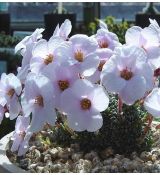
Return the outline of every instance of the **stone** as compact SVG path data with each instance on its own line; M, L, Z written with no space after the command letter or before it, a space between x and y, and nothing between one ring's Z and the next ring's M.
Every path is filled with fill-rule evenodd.
M58 152L59 152L57 148L52 148L54 149L49 150L49 153L53 159L57 158L58 156Z
M88 160L91 160L92 162L93 158L98 157L98 155L95 151L91 151L90 153L85 154L84 158Z
M114 155L114 151L113 150L110 146L109 148L107 148L100 153L101 157L104 159L108 158L109 157Z
M81 152L76 152L78 153L73 153L71 157L74 162L75 162L82 158L83 157L83 153Z
M44 157L44 161L46 164L47 161L52 160L52 159L50 154L46 154Z
M67 149L62 150L58 152L58 157L61 159L65 159L65 160L69 159L69 158L72 154L71 150L67 148Z
M75 143L76 144L71 144L70 147L73 151L74 149L74 152L78 152L80 149L80 148L79 144Z
M31 160L29 158L25 158L25 159L20 160L19 166L24 169L28 169L28 167L31 163Z
M75 163L75 165L74 172L79 173L89 173L91 171L92 165L91 161L82 159L79 160L79 161Z
M42 173L44 168L45 167L37 166L36 169L37 174L38 173Z
M91 170L91 173L97 173L101 172L102 168L102 167L97 166L95 167Z
M52 173L56 173L60 172L60 169L62 169L62 165L59 163L55 164L54 163L51 167L51 171Z
M28 169L32 170L30 169L36 169L37 163L35 163L30 165L29 164Z

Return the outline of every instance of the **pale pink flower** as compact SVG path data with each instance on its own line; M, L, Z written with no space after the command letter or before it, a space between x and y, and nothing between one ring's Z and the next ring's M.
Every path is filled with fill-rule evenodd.
M150 94L145 98L144 105L145 109L152 115L155 117L160 117L160 88L154 88Z
M79 77L77 66L73 65L71 66L67 66L57 65L55 69L54 70L51 66L50 68L52 69L48 69L48 72L45 72L45 76L47 76L51 81L54 88L55 100L55 107L60 110L61 109L60 104L60 96L62 92L71 87L76 80L80 78Z
M52 37L57 37L57 36L62 38L63 40L67 40L68 39L68 35L70 34L72 27L70 20L66 19L64 22L64 24L63 22L59 28L59 23L57 26L54 32Z
M65 66L71 65L75 65L76 64L79 69L79 73L82 75L86 76L90 76L95 72L97 67L99 63L99 61L98 57L95 52L98 47L98 43L96 41L93 37L88 37L87 35L79 34L78 34L71 37L68 42L65 43L59 48L63 58L65 60L63 64Z
M100 49L101 48L107 48L113 50L115 49L115 47L121 46L121 45L117 36L117 35L109 31L107 30L109 29L107 29L103 27L103 28L97 30L97 32L95 36L95 37L98 43Z
M32 112L32 118L31 123L29 129L30 132L36 132L42 129L43 125L46 123L53 125L55 124L56 117L56 113L54 107L54 91L53 86L50 80L46 77L41 75L42 76L38 76L34 74L30 73L27 78L26 82L25 83L24 93L21 101L24 114L25 117L28 117Z
M152 65L154 69L156 69L160 67L160 56L159 39L157 31L152 27L146 27L143 29L137 26L132 26L134 27L129 28L126 33L125 38L127 46L128 45L132 45L140 47L144 49L144 50L147 54L148 62Z
M61 38L57 37L56 38L52 38L48 41L47 41L43 39L37 42L37 43L34 47L32 51L32 53L33 57L31 58L30 65L31 72L38 74L41 73L43 74L43 71L46 71L48 68L48 66L55 67L59 64L61 63L61 61L59 57L59 53L57 51L58 46L63 42L64 42Z
M93 84L89 81L84 79L80 79L75 82L71 88L69 88L62 93L61 98L61 104L62 108L67 115L67 117L68 123L71 128L76 131L82 131L86 130L90 132L93 132L101 128L103 121L102 117L100 113L101 112L103 111L108 107L109 101L108 95L105 93L102 86Z
M11 149L12 152L18 151L18 156L21 156L25 154L28 149L28 144L29 140L32 135L32 133L27 132L27 130L29 126L30 122L30 118L28 117L18 116L16 121L15 130L11 139L13 140L13 143Z
M109 49L105 48L100 48L102 49L97 49L96 53L99 58L100 61L96 71L93 75L89 77L84 77L86 78L92 82L92 83L96 83L100 81L100 75L103 68L103 66L109 59L113 54L113 51Z
M41 28L39 28L35 30L32 34L33 35L27 36L21 41L21 42L16 45L15 49L15 53L19 52L20 50L20 52L23 57L22 61L22 65L21 68L19 68L17 77L23 82L21 83L24 83L26 75L27 75L30 70L29 68L29 64L32 57L32 51L33 47L37 42L38 40L42 38L42 32L45 30Z
M4 107L6 105L9 111L10 115L10 119L13 119L17 117L21 110L20 102L19 101L18 96L20 96L22 89L21 83L19 79L13 74L11 73L7 75L4 72L1 76L0 87L0 105L2 105Z
M144 96L145 92L150 90L153 88L154 82L153 75L153 71L151 67L147 62L147 56L144 50L141 48L134 46L127 46L123 46L115 49L115 51L113 55L106 63L103 67L103 69L101 75L101 81L107 91L115 93L118 93L124 103L131 105L137 100L138 100Z

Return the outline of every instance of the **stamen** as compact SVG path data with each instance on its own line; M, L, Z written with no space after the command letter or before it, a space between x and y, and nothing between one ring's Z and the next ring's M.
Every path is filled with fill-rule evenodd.
M63 91L69 87L69 82L66 80L59 80L58 82L59 88Z
M15 92L15 90L14 89L10 89L7 94L10 98L12 98Z
M85 110L89 110L91 106L91 101L89 99L85 98L81 100L80 103L82 109Z
M19 134L20 137L24 139L25 135L26 135L25 131L21 131Z
M77 52L75 52L74 56L77 61L82 62L83 62L84 56L83 52L81 50L77 50Z
M108 48L109 45L108 44L106 41L99 41L98 43L100 48Z
M42 107L44 106L43 99L44 98L40 95L36 97L35 100L35 104L37 104Z
M48 54L44 60L44 63L47 65L51 63L52 62L54 58L52 54L49 54L49 56Z
M101 73L103 67L106 62L105 60L101 60L98 67L98 69Z
M120 76L124 79L126 80L130 80L133 76L133 73L126 68L127 69L125 69L120 72Z

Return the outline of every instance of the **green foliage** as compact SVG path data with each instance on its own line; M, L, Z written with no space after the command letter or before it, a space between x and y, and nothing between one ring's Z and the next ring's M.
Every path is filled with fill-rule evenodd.
M17 72L17 67L21 65L22 56L14 54L13 56L13 54L6 51L4 52L0 52L0 61L6 61L7 63L7 73L12 73L10 72L15 73Z
M119 22L121 23L116 23L115 18L111 16L109 16L105 18L104 22L107 24L109 31L115 33L118 37L120 42L123 44L125 43L125 34L128 28L129 28L133 25L128 23L130 22L125 21ZM96 18L95 22L91 22L89 25L89 29L88 29L90 32L90 34L95 34L97 29L99 28L99 20L97 19Z
M21 38L17 37L12 37L14 36L7 35L2 32L1 34L0 32L0 47L15 47L15 45L19 43L21 40Z
M103 125L101 129L97 132L92 133L87 131L81 132L74 132L74 134L64 129L66 127L60 127L55 131L57 132L53 132L54 138L55 141L62 145L68 143L66 144L75 143L79 143L80 145L81 150L87 152L91 150L96 150L100 151L110 146L114 149L116 153L127 154L128 154L134 151L140 152L145 150L149 150L151 148L152 144L152 134L150 128L147 133L143 136L144 130L147 124L145 123L146 113L141 107L140 105L136 104L132 106L123 105L123 114L119 114L117 111L117 98L114 96L110 96L110 102L109 106L106 111L102 113L103 119Z

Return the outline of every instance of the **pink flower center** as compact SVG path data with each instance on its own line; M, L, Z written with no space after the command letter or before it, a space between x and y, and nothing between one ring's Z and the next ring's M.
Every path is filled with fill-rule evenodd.
M44 60L44 63L47 65L51 63L52 62L54 58L52 54L49 54L49 56L48 54Z
M85 110L89 110L91 106L91 101L89 99L85 98L81 100L80 103L82 109Z
M19 135L23 140L26 134L25 131L21 131L19 134Z
M126 80L130 80L133 76L133 73L126 68L127 69L125 69L120 72L120 76L124 79Z
M109 45L108 44L106 41L102 41L102 40L98 42L100 48L108 48Z
M12 98L15 92L15 90L14 89L10 89L7 93L7 95L11 98Z
M98 68L98 69L101 73L103 67L106 62L107 61L104 60L100 61Z
M40 95L36 97L35 100L35 104L37 104L42 107L44 106L43 99L44 98Z
M66 80L59 80L58 82L59 88L63 91L69 87L69 82Z
M82 62L83 62L84 56L83 52L81 50L77 50L77 52L75 52L74 56L77 61Z

